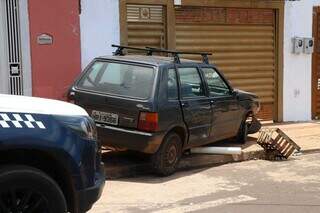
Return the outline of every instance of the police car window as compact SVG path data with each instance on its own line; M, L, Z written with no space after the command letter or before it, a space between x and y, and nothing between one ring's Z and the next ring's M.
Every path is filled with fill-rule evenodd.
M207 82L210 95L211 96L223 96L228 95L230 94L230 90L226 83L225 82L217 72L212 68L202 68L202 70L206 79Z
M154 78L154 68L127 64L114 63L104 62L95 62L89 70L78 83L78 87L83 89L123 96L130 97L140 98L145 99L150 97L153 88Z
M178 70L180 78L181 90L181 94L182 98L190 98L194 97L205 96L204 92L204 88L200 77L198 72L197 68L178 68Z
M168 87L168 99L171 100L177 100L178 98L178 90L176 74L174 69L169 69L168 72L168 79L167 83Z

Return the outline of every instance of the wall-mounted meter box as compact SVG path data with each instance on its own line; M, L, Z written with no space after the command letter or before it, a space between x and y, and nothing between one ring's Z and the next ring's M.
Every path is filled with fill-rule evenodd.
M298 54L302 53L304 48L304 38L298 37L294 37L293 40L293 53Z
M304 53L308 54L312 54L314 50L314 38L304 38Z

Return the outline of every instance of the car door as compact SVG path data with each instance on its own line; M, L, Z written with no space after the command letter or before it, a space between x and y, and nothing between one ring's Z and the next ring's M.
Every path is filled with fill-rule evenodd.
M205 84L200 74L200 72L197 66L187 66L177 65L177 71L179 80L180 94L180 101L182 109L185 122L189 132L189 146L199 145L209 140L210 133L212 120L211 113L212 115L209 97L207 95Z
M201 67L202 72L206 82L208 88L212 112L211 140L215 141L235 136L237 134L242 118L241 108L237 96L224 78L215 68L211 67Z

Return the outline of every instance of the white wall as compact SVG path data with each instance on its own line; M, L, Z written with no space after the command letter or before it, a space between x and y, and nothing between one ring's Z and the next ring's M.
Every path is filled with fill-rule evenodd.
M293 45L292 47L292 38L296 36L301 37L312 37L312 22L313 6L320 5L320 0L301 0L299 1L286 1L285 6L285 18L284 41L284 95L283 93L284 101L284 121L303 121L311 119L311 84L312 62L312 54L307 55L303 53L299 55L292 54Z
M119 0L81 0L82 11L80 17L81 36L82 68L85 68L90 61L94 58L98 56L111 55L114 50L111 46L111 44L120 44L120 37L119 10Z
M29 24L28 0L20 0L19 4L20 8L20 22L21 40L22 60L23 80L23 85L24 95L28 96L32 96L32 80L31 59L30 39Z

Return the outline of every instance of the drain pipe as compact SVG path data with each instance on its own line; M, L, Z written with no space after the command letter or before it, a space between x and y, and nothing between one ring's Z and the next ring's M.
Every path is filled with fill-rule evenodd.
M199 147L195 148L192 148L191 151L192 154L224 154L233 155L237 155L242 153L242 151L241 147Z

